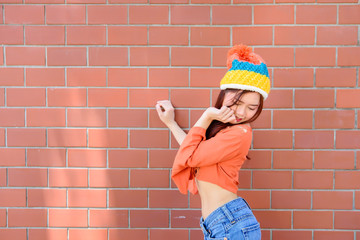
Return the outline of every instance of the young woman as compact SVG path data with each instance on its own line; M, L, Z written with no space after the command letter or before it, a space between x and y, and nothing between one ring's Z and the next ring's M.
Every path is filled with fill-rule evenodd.
M156 108L160 118L171 131L180 145L172 169L172 178L181 193L185 194L189 191L193 194L199 193L201 200L201 207L202 215L200 222L204 235L204 239L239 240L243 239L252 240L261 240L260 226L247 202L242 198L237 196L238 184L238 172L246 159L252 140L252 130L249 124L259 116L263 107L263 102L267 97L270 90L270 82L267 68L262 58L253 52L251 48L243 45L236 45L229 51L227 64L229 69L220 83L221 90L214 107L208 107L187 134L177 124L174 119L174 108L169 100L158 101Z

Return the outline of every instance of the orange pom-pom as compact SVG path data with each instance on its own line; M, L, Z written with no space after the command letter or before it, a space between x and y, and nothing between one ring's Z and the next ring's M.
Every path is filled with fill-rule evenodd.
M232 66L232 62L236 59L240 61L244 61L252 63L258 65L265 61L258 55L253 52L251 47L242 44L240 45L236 45L229 50L227 57L227 66L229 70Z

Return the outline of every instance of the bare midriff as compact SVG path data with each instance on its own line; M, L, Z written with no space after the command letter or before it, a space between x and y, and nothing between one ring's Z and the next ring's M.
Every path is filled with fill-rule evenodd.
M196 182L198 190L201 200L201 207L202 215L203 219L205 219L215 210L225 204L237 198L238 196L232 192L229 191L215 184L199 180L196 179Z

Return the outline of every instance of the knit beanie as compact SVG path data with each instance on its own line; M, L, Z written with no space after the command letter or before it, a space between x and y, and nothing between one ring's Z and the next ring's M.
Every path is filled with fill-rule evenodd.
M253 52L251 47L243 45L236 45L229 50L227 57L227 63L228 71L222 79L220 83L220 88L225 89L229 88L247 90L254 91L260 93L264 97L264 101L267 98L270 91L270 81L267 67L263 59L258 55Z

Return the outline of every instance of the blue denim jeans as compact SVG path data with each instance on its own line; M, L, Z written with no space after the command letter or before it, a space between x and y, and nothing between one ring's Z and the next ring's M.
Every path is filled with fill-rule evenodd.
M261 240L261 234L260 225L256 219L249 205L243 198L240 197L227 203L217 209L210 214L205 220L201 217L200 221L200 225L204 234L204 240Z

